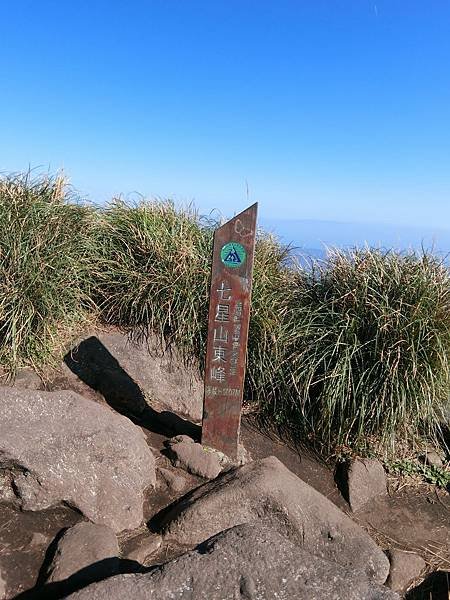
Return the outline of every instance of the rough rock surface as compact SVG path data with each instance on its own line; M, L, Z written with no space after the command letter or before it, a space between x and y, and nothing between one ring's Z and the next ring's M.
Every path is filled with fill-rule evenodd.
M437 468L442 468L444 463L443 462L442 457L436 451L432 450L426 452L420 456L420 458L424 464Z
M6 600L7 596L6 583L3 578L2 575L1 570L0 572L0 600Z
M357 571L348 570L338 565L316 557L301 549L275 531L264 527L241 525L221 533L204 543L198 549L145 574L120 575L90 586L67 597L71 600L121 600L125 598L136 600L225 600L277 600L399 600L399 595L371 581Z
M352 511L356 511L362 508L373 499L387 493L386 476L383 466L380 461L373 459L356 459L349 464L347 476L347 484L348 500Z
M97 331L81 340L78 344L66 357L65 361L69 368L91 387L99 391L113 403L117 399L129 408L130 412L137 414L147 407L145 397L152 401L152 407L158 404L177 413L191 418L196 421L200 421L202 417L203 397L203 383L196 370L185 365L176 349L163 352L155 337L149 337L148 342L132 342L127 335L119 331L110 330L105 332Z
M157 534L147 532L140 535L133 540L132 546L126 554L127 559L136 561L144 565L146 564L147 559L153 555L160 547L162 542L162 537Z
M272 456L230 471L186 495L165 514L160 524L166 542L174 539L180 544L193 547L207 538L237 524L261 522L271 525L281 533L312 554L338 563L345 567L359 569L382 584L389 574L389 561L382 551L361 527L355 523L326 498L292 473L276 458Z
M111 574L111 566L116 565L113 572L117 572L119 548L116 536L111 529L103 525L98 525L87 522L81 522L67 530L59 541L52 561L48 569L47 582L57 582L65 580L84 568L106 560L103 564L108 566L105 570L105 577ZM106 559L117 559L111 561Z
M389 556L391 564L389 576L386 584L393 590L397 592L403 592L419 577L426 567L425 561L417 554L394 549L389 552Z
M17 388L35 390L42 389L43 385L40 378L31 368L25 368L18 371L12 385Z
M6 471L2 471L1 467L2 461L1 454L0 456L0 502L14 502L16 498L12 485L12 476L10 472ZM0 447L1 449L1 442Z
M169 440L167 444L172 462L176 467L184 469L190 473L206 479L213 479L218 476L222 469L219 457L212 449L210 450L198 443L195 443L189 436L182 435Z
M187 482L185 478L181 476L174 473L168 469L162 467L158 467L158 471L161 477L164 486L177 493L182 491L186 488Z
M29 546L33 548L43 546L48 546L50 541L50 538L46 535L42 533L38 532L34 532L29 543Z
M143 519L143 492L149 485L155 485L155 467L154 458L146 443L144 433L127 418L69 391L53 392L22 390L0 386L0 468L4 473L3 487L14 491L15 501L22 509L33 511L64 504L74 507L95 523L107 525L117 532L138 527ZM9 495L3 490L2 496Z

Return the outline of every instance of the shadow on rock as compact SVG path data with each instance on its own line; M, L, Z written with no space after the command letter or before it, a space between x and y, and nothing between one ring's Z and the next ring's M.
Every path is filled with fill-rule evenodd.
M201 435L201 428L170 411L157 412L148 405L140 388L122 367L117 360L96 336L91 336L82 342L64 357L64 361L68 368L80 379L91 388L101 394L112 408L130 419L135 423L155 433L170 437L174 435L185 434L198 441Z
M89 585L119 574L136 573L144 573L149 570L137 562L132 560L109 558L97 562L87 567L80 570L64 581L38 585L32 589L15 596L14 600L60 600L73 593Z
M348 504L350 501L349 493L348 476L348 464L345 462L338 462L336 465L334 475L334 480L343 497Z
M96 336L91 336L82 342L64 357L64 361L70 370L92 389L101 393L110 406L122 414L138 416L144 411L147 406L143 395L138 385L126 372L115 358Z
M448 600L450 597L450 572L438 571L428 576L420 585L410 591L406 596L406 600Z

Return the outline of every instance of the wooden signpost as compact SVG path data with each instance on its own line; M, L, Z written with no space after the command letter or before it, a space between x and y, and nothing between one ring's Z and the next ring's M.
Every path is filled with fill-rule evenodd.
M202 433L202 444L221 451L232 459L237 459L243 393L251 295L257 212L257 202L216 230L214 240L210 297L208 334L204 384L204 403Z

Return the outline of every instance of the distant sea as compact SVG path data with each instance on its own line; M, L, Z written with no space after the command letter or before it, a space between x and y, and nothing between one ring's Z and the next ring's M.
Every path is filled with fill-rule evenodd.
M417 228L386 224L349 223L329 221L311 220L262 219L260 224L264 229L273 233L279 238L282 243L290 245L302 263L307 264L308 258L319 259L325 259L328 248L337 248L344 249L369 247L387 250L391 249L401 252L426 250L444 259L446 263L450 265L450 230L425 228Z

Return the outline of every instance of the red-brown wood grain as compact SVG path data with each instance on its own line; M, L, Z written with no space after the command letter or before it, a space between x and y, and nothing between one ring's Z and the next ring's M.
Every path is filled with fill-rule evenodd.
M220 450L232 459L237 458L244 383L251 296L257 212L257 203L251 206L216 230L214 238L209 313L207 351L205 369L205 382L202 436L202 444Z

